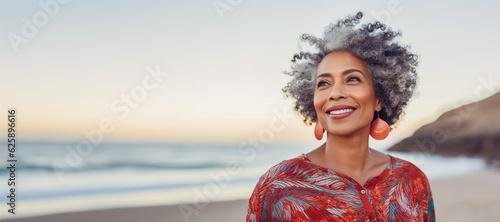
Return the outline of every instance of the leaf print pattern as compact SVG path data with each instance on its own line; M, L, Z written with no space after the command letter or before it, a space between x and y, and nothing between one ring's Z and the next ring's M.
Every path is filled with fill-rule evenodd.
M362 186L353 179L343 174L319 166L308 159L306 155L302 155L298 157L284 161L272 167L260 177L249 200L247 216L247 221L410 221L435 221L434 205L428 180L423 172L410 162L390 156L391 162L381 174L371 178Z

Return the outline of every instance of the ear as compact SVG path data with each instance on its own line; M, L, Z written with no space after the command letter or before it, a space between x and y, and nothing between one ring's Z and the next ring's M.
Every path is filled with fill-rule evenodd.
M375 110L375 111L379 112L382 108L380 101L378 98L375 98L376 102L375 105L376 103Z

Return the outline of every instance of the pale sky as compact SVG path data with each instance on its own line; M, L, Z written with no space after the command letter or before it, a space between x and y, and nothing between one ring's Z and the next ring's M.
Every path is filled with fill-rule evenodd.
M485 98L500 89L500 71L498 60L500 32L497 15L500 3L493 1L469 2L447 1L362 1L274 1L128 1L20 1L0 1L0 74L1 109L5 112L0 124L6 125L7 108L15 107L18 112L19 137L24 140L80 140L85 138L83 131L91 131L99 128L100 121L113 129L104 134L104 141L172 141L237 143L250 137L272 132L271 143L314 143L313 128L302 124L301 117L278 113L292 113L291 100L284 100L281 90L289 78L281 72L290 68L290 60L297 49L298 39L301 33L321 34L325 26L359 10L365 12L365 21L377 18L403 33L402 42L411 46L420 56L418 95L411 101L401 122L386 141L373 143L377 146L384 147L409 135L420 126L434 120L445 111L459 105ZM152 77L157 68L167 75ZM221 8L224 13L218 13L214 4Z

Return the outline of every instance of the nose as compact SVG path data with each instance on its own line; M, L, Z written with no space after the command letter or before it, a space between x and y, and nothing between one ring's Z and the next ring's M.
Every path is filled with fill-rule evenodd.
M347 98L347 97L344 91L344 86L341 84L334 84L331 88L331 90L329 100L332 100L337 101L342 98L344 99Z

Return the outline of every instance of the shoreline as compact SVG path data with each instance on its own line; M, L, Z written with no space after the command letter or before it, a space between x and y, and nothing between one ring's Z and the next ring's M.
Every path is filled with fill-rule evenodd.
M466 221L500 221L500 201L500 192L497 191L500 186L500 170L496 169L485 169L485 170L470 174L441 178L431 179L430 182L434 200L437 221L451 221L455 222ZM215 202L210 202L203 208L199 210L190 205L167 205L159 206L119 208L65 213L31 217L14 218L15 216L9 219L5 218L0 221L11 222L55 222L70 221L74 222L93 221L115 221L128 222L143 221L147 222L166 221L245 221L248 199L235 200Z
M193 222L210 221L244 221L246 215L248 199L233 200L210 202L200 210L194 208L192 204L183 205L179 204L156 206L134 207L130 207L106 209L63 213L31 217L27 217L7 219L1 219L2 222L65 222L69 221L74 222L103 221L137 222L137 221L152 222L179 221L189 221ZM184 216L181 210L181 206L184 211Z

